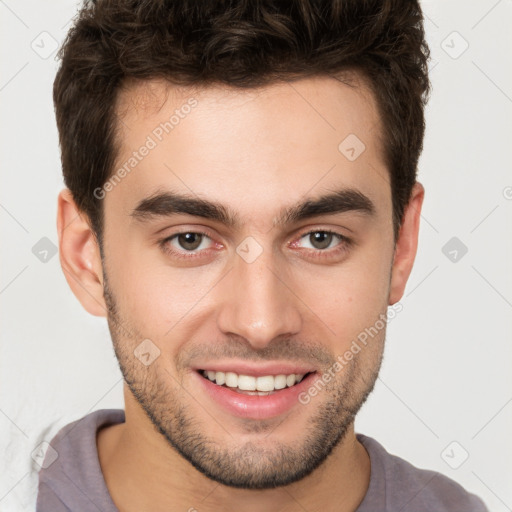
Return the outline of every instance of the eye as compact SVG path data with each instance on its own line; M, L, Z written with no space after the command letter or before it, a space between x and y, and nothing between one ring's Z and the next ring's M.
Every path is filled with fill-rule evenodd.
M306 233L305 235L301 236L300 240L304 240L306 244L305 248L317 250L323 250L335 247L339 245L340 243L349 241L348 239L342 235L331 231L323 230L319 230Z
M162 243L170 252L191 252L198 251L210 248L212 242L210 238L206 233L198 232L184 232L180 233L177 233L163 240Z

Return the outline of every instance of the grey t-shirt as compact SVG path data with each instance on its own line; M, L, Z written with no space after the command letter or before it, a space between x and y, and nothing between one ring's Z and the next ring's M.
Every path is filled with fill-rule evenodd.
M46 464L56 456L54 450L48 450L40 471L36 512L119 512L113 502L105 483L99 463L96 441L97 430L104 426L124 422L125 418L124 409L102 409L91 413L78 420L67 425L60 430L50 443L51 447L58 453L58 457L50 465ZM355 512L488 512L482 500L473 494L467 492L458 483L436 472L417 468L403 459L388 453L381 444L372 438L358 433L357 437L369 454L371 465L371 475L369 487L363 501Z

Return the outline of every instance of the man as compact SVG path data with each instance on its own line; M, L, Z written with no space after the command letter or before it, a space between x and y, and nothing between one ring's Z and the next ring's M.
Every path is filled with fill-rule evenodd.
M58 220L61 265L71 288L89 314L107 317L114 347L124 379L125 410L98 410L63 428L51 442L53 458L40 473L37 511L310 511L486 511L482 501L442 474L419 469L386 451L375 439L354 432L354 418L375 385L383 354L388 306L396 313L414 262L424 188L415 178L424 132L423 108L428 94L427 57L420 7L412 1L197 2L99 0L83 7L61 51L62 64L55 81L54 96L66 189L59 195Z

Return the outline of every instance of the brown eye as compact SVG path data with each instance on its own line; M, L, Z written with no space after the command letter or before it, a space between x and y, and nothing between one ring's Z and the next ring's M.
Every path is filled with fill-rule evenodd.
M353 241L349 238L337 232L328 230L317 229L302 234L299 239L292 244L292 247L300 249L305 251L304 255L308 257L320 259L321 258L332 260L334 258L339 258L348 252L349 248L353 245Z
M333 233L328 232L324 231L316 231L318 232L313 232L309 234L309 240L312 245L315 249L325 249L329 247L333 239Z
M213 247L219 249L219 245L217 245L207 232L183 231L178 232L159 241L159 245L165 254L176 260L188 261L192 261L196 259L204 261L204 258L210 258Z
M179 245L182 249L189 250L195 250L200 246L203 239L203 235L199 233L195 233L189 232L191 233L184 233L177 235L177 241Z

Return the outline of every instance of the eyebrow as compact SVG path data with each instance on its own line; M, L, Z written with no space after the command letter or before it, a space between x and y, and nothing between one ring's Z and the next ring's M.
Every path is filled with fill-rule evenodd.
M235 211L217 202L168 191L156 193L140 201L130 214L136 220L144 222L161 217L168 217L179 214L186 214L216 221L233 228L240 226L240 217ZM291 224L317 216L326 215L331 215L348 212L357 212L369 217L375 216L376 208L372 200L360 191L353 188L344 188L317 198L310 198L305 201L283 209L274 221L274 226Z

